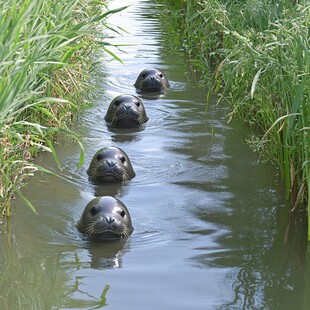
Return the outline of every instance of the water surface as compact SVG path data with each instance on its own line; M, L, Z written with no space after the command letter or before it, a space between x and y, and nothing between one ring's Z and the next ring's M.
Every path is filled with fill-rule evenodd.
M128 9L111 17L110 22L129 31L110 39L110 43L121 44L118 50L114 50L123 61L124 65L110 59L108 55L100 55L91 82L96 86L93 93L94 105L78 117L78 129L85 144L86 153L85 164L80 171L76 169L79 153L78 145L65 139L59 142L57 149L63 165L62 179L37 172L23 191L36 207L39 215L34 214L17 200L14 214L0 235L0 277L0 309L127 309L168 310L179 309L307 309L308 299L306 292L305 261L305 235L298 233L304 224L300 218L288 218L288 211L275 168L258 162L258 156L249 149L245 142L249 132L236 122L227 123L228 108L213 101L206 112L207 89L198 88L181 52L172 52L168 47L169 33L165 33L159 18L164 7L147 0L131 1ZM143 98L149 120L141 130L108 130L103 118L108 105L115 96L123 93L136 94L133 84L141 69L155 66L165 71L171 82L171 88L161 98ZM77 231L75 225L88 201L97 195L112 195L122 200L129 209L135 230L128 242L104 244L86 241ZM113 144L125 150L131 159L137 177L126 184L95 187L87 181L86 169L94 153L100 148ZM47 154L40 154L36 162L49 169L56 170L52 158ZM117 0L112 3L113 7L122 7L123 1Z

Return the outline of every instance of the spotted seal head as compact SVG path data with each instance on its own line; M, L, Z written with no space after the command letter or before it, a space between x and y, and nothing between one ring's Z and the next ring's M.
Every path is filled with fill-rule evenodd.
M154 68L150 68L148 69L144 69L139 75L134 85L136 87L137 91L137 92L148 93L161 93L165 91L170 85L168 80L166 76L163 72L158 69Z
M129 158L125 152L121 149L117 147L106 147L97 151L93 157L87 170L87 173L91 182L98 184L105 182L121 182L129 180L135 177L135 173Z
M105 120L110 126L117 127L138 127L147 122L148 120L145 109L144 105L141 99L133 95L121 95L114 98L111 102L109 106L105 116Z
M133 231L132 221L127 207L119 200L110 196L96 197L87 204L77 224L77 229L89 238L97 240L122 240L128 238Z

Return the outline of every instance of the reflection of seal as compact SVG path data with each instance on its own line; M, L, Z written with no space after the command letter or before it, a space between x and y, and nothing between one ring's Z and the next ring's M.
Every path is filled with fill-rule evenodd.
M139 75L134 85L136 88L138 92L156 93L160 93L170 86L170 85L167 78L163 72L155 68L151 68L149 69L144 69Z
M141 99L135 96L131 95L120 95L113 99L108 108L105 118L105 120L109 125L117 127L137 127L148 121L148 117L147 117L143 103Z
M120 128L109 126L109 130L111 134L111 138L112 142L121 143L125 143L137 141L141 140L141 135L140 137L139 132L141 132L145 130L145 126L125 128Z
M131 234L133 230L131 219L129 212L125 205L119 200L110 196L104 196L102 197L98 197L90 201L85 208L77 225L79 231L91 238L101 240L116 240L128 238Z
M126 153L122 149L115 147L105 147L96 152L92 159L87 172L91 181L95 183L108 182L120 182L129 180L136 176L130 161Z
M94 189L93 187L95 197L104 196L110 196L117 197L119 198L123 196L127 193L128 189L122 182L105 182L104 185L104 187L102 183L94 184Z
M102 245L102 241L95 239L91 239L91 242L86 243L86 248L88 251L90 260L90 264L91 268L100 269L120 268L122 265L122 259L124 255L129 249L129 243L125 240L116 240L113 242L106 242L104 248Z

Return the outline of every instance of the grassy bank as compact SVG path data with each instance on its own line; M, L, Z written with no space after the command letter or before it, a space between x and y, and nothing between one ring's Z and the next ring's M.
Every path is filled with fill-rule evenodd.
M296 210L299 206L307 206L310 215L310 140L309 136L310 122L310 9L308 1L247 0L243 1L217 0L188 0L178 1L166 1L171 22L168 27L180 35L180 42L194 65L203 75L203 83L208 85L210 91L219 93L219 100L226 100L231 106L231 117L238 116L252 127L254 135L248 140L253 149L261 153L261 158L276 163L286 186L287 198L292 198L292 209ZM310 229L308 231L310 240Z
M32 163L32 159L38 151L45 150L53 153L57 163L57 157L53 145L54 134L66 134L78 141L78 137L68 129L71 119L83 105L83 93L88 86L87 81L90 64L90 51L95 48L96 42L102 46L103 35L101 26L100 36L96 31L96 27L99 23L104 26L105 17L114 12L109 12L103 3L87 0L64 1L38 0L5 0L0 3L0 153L0 215L10 215L10 203L13 196L17 194L21 196L28 205L32 207L31 203L21 193L19 189L25 178L39 168ZM83 150L81 145L81 154L80 165L83 160Z

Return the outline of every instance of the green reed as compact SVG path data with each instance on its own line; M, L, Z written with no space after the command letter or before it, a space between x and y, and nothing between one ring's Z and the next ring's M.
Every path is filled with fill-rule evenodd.
M100 45L104 47L104 37L105 17L119 10L109 11L103 3L87 0L60 1L42 0L2 0L0 4L0 156L0 215L9 214L10 201L13 195L17 194L34 210L29 200L19 191L25 177L32 175L38 169L45 170L33 164L32 160L37 151L44 150L52 153L59 167L60 165L53 144L54 134L65 134L76 140L81 146L81 153L78 167L83 163L84 154L82 145L76 133L70 131L67 127L73 116L81 107L85 105L83 93L87 88L88 73L91 67L90 56L91 51Z
M193 63L202 73L202 83L208 86L211 91L219 93L219 100L226 100L231 106L231 117L238 116L250 125L253 130L253 137L249 139L250 146L261 153L261 158L277 163L282 177L285 182L287 197L291 197L294 211L300 205L308 206L308 214L310 214L310 152L309 147L310 109L310 7L307 1L246 0L242 1L214 0L185 0L173 5L167 1L170 6L170 17L181 35L182 45ZM310 240L310 227L308 231Z

